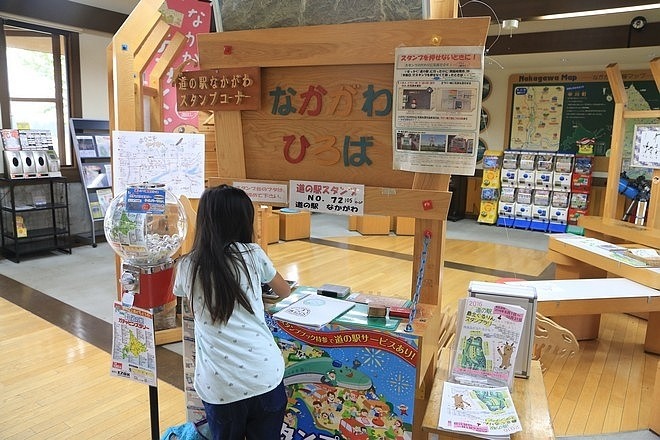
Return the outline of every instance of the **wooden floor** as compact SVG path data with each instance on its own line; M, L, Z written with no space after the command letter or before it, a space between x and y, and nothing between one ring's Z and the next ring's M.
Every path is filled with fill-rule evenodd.
M130 381L110 377L108 353L0 297L0 439L150 439L150 426L148 388ZM544 377L549 405L556 435L574 435L619 432L648 428L650 395L653 387L658 356L643 353L643 346L646 322L640 319L620 314L603 315L600 340L582 341L579 356L551 363ZM388 296L409 297L412 280L412 237L392 237L374 236L282 242L269 246L268 253L284 276L307 285L329 283L350 285L354 291L377 293ZM552 278L552 272L543 252L501 245L455 240L446 240L442 304L451 308L459 297L464 297L470 280L492 281L504 277L535 279ZM160 430L185 422L183 391L167 383L159 382Z

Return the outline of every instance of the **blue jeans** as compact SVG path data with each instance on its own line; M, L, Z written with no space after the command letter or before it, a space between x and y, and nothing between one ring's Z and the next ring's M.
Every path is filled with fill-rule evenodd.
M280 383L276 388L264 394L227 404L210 404L203 401L205 409L208 425L212 434L212 440L279 440L285 412L287 400L284 384Z

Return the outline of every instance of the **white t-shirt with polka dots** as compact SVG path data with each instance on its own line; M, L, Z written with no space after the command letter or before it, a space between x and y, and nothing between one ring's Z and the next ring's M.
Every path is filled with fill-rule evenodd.
M194 386L200 398L207 403L224 404L263 394L273 389L281 382L284 372L284 361L280 351L265 321L261 283L271 282L276 273L274 266L261 247L254 243L244 244L238 243L250 274L240 273L240 285L247 294L254 313L250 313L237 303L232 315L226 324L213 323L203 301L201 282L197 281L191 293L191 259L187 256L182 257L178 264L174 285L174 293L178 296L193 296L193 307L195 327L195 345L196 353Z

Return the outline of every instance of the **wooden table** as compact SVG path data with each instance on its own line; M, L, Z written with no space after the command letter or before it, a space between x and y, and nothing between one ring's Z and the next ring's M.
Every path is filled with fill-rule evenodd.
M660 268L653 268L633 267L609 256L600 249L592 248L586 248L581 245L586 240L597 240L592 238L588 239L570 234L560 234L556 236L550 236L548 242L548 259L556 264L555 279L572 279L605 278L612 275L628 279L652 289L660 289ZM614 298L609 299L607 308L596 309L592 303L590 308L583 309L575 308L570 319L559 317L556 321L573 332L578 339L592 339L597 338L601 313L614 312L628 312L628 305L624 306L624 301L619 302L620 308L611 308L616 303ZM643 306L643 298L638 300L643 308L636 312L648 311L647 332L645 342L645 351L660 355L660 311L654 306L649 307ZM575 300L581 299L581 292L576 292ZM644 247L637 244L631 244L634 248ZM593 310L595 313L579 315ZM551 311L549 316L554 316Z
M539 361L532 361L529 379L515 378L512 395L515 406L522 425L523 431L512 435L510 439L554 439L555 437L550 417L541 369ZM428 439L435 439L439 437L443 439L475 439L472 435L452 433L438 429L439 414L442 400L442 393L443 383L447 377L449 368L450 350L442 350L425 415L422 424L422 429L429 434Z
M510 281L506 284L515 284L535 287L537 294L537 312L550 317L557 322L566 317L577 317L580 321L575 326L585 321L584 316L591 317L595 312L602 313L647 313L650 319L655 320L660 312L660 290L653 289L625 278L598 278L594 279L573 279L530 281ZM655 345L660 337L658 333L653 333L653 326L647 324L646 351L655 353ZM598 335L598 326L596 326L594 335L589 328L579 339L595 339ZM589 317L586 321L591 324Z

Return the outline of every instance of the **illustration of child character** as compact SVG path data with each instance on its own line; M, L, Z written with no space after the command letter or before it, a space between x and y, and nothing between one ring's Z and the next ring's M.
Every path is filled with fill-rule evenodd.
M371 421L369 417L369 413L368 409L364 408L362 408L358 417L354 418L364 426L371 426Z
M290 408L286 410L285 414L284 421L290 428L294 428L294 430L297 426L297 416L294 410Z
M312 404L314 413L314 416L318 419L320 418L322 409L322 404L319 400L315 400Z
M337 386L336 373L334 370L329 370L321 379L321 383L329 385L335 387Z

